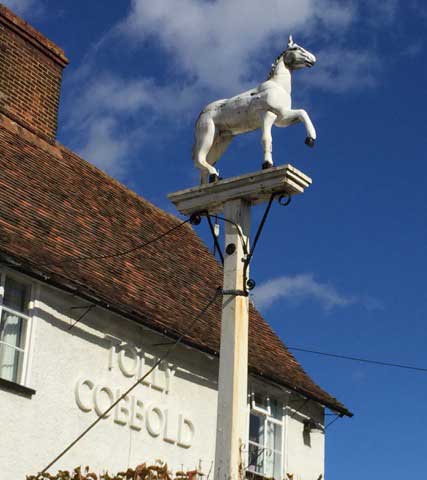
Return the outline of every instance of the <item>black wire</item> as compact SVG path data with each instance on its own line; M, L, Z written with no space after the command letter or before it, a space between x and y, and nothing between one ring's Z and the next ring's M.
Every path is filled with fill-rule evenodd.
M324 430L325 432L328 428L329 427L335 422L339 419L342 418L342 415L337 415L336 418L335 418L328 423L324 428Z
M294 412L293 413L290 417L290 419L296 418L295 417L301 410L310 400L309 398L305 398L301 404L298 407L294 408Z
M341 355L323 352L294 347L286 346L290 350L299 351L309 353L348 360L362 362L366 363L405 369L427 372L427 368L411 366L393 363L373 360L362 358Z
M176 348L186 335L183 332L163 356L159 358L157 362L140 378L130 387L107 409L74 440L58 455L37 475L43 474L74 446L111 411L118 403L122 400L158 367ZM187 330L188 331L192 329L196 323L215 301L217 297L221 294L223 288L219 287L216 290L214 295L194 319Z
M190 221L190 219L187 219L174 226L165 232L150 240L136 245L126 250L121 250L108 254L93 255L83 256L71 256L63 260L57 262L53 262L42 264L37 265L41 267L51 266L55 266L63 264L70 262L77 262L89 260L105 259L121 257L129 254L146 247L159 240L166 236Z
M96 305L89 305L83 313L77 318L73 324L69 326L68 331L70 330L86 316Z

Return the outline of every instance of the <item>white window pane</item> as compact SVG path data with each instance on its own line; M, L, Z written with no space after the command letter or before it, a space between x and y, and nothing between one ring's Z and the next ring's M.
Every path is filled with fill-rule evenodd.
M0 377L12 381L19 383L21 380L21 374L23 359L23 351L19 351L24 347L24 324L25 320L16 315L3 310L1 317L0 326Z
M3 299L4 305L16 311L26 314L28 313L29 292L29 288L26 284L21 283L10 277L7 276L5 286L4 301Z
M20 317L15 314L12 314L4 310L3 311L1 316L0 329L0 341L5 343L14 347L23 348L24 334L24 320Z
M276 419L282 421L283 415L283 409L282 404L274 400L270 400L270 406L271 416Z
M249 426L248 473L258 474L262 477L278 480L283 480L282 470L283 448L283 403L262 395L252 394L251 401L252 409L250 413ZM253 475L249 474L247 478L257 478Z
M282 448L282 429L281 425L267 421L267 448L270 449L275 450L280 452Z
M269 477L281 478L281 460L282 438L282 427L278 424L267 421L267 437L266 448L267 446L266 455L266 468L265 475Z
M248 466L247 470L250 471L262 474L264 474L264 448L260 446L249 443L249 451Z
M18 350L11 346L1 343L0 344L0 378L2 378L14 382L19 383L21 379L21 372L23 360L23 352Z
M282 477L281 472L281 456L279 453L267 448L265 458L265 466L263 474L269 478L273 478L277 480L281 480Z
M1 317L0 326L0 341L10 345L14 347L20 348L24 348L24 339L25 319L24 319L17 315L3 310Z
M258 444L263 445L264 443L264 425L265 421L263 416L252 413L251 412L250 417L249 440Z

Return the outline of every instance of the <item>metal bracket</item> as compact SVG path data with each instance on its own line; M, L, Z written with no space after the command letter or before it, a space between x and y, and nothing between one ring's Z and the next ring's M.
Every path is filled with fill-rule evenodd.
M222 293L223 295L238 296L242 296L246 297L250 294L246 291L242 290L223 290Z
M244 264L243 277L244 290L226 291L222 293L226 295L249 296L249 290L252 290L255 286L255 280L248 278L247 272L256 248L257 244L262 232L271 208L274 199L279 196L278 203L282 206L288 206L292 199L291 194L285 193L275 192L270 195L268 203L256 232L252 247L249 252L248 244L245 241L239 225L232 221L224 217L218 215L214 215L216 219L233 224L237 230L239 236L241 240L244 254L245 256L242 260ZM206 216L216 249L220 257L222 265L224 262L224 257L219 244L218 239L215 235L214 229L209 212L207 210L191 214L190 221L193 225L199 225L202 216Z
M246 292L253 289L255 286L255 280L248 278L247 274L248 268L251 262L256 247L269 213L274 199L279 195L278 201L281 206L287 206L291 203L292 196L288 194L281 194L276 192L271 194L270 198L261 220L257 230L251 250L243 260L244 264L243 279Z

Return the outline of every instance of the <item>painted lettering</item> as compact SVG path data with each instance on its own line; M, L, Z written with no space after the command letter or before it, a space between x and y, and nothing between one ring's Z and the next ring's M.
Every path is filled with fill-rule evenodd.
M167 364L165 369L166 381L166 387L165 392L168 393L171 391L172 387L172 380L176 372L176 368L171 364Z
M129 399L126 395L115 407L114 412L114 422L121 425L125 425L128 423L129 415L129 407L126 405L129 404ZM121 390L117 388L116 393L116 402L122 394Z
M152 404L147 410L145 415L146 421L146 426L147 430L153 437L157 437L162 433L164 426L164 415L162 410L158 407Z
M184 448L188 448L191 447L195 432L194 426L192 422L188 419L180 415L180 423L178 433L178 445Z
M130 428L139 431L142 429L144 403L140 400L133 396L131 402L131 409Z
M105 386L101 386L97 385L94 389L93 396L93 402L95 410L98 416L103 416L105 419L111 415L111 411L107 414L103 415L103 412L107 410L114 402L114 396L113 392L110 387ZM107 398L107 402L105 401Z
M125 344L121 349L118 355L118 361L119 367L124 376L129 377L134 377L138 370L138 366L140 362L140 359L135 348L129 344Z
M75 393L75 399L78 406L82 411L89 412L93 409L93 403L92 399L88 396L86 391L86 396L83 392L83 390L87 390L92 391L95 385L91 380L87 379L79 379L76 384L74 389ZM82 387L86 387L85 389Z
M178 421L174 421L175 430L176 434L174 435L170 432L172 432L172 416L168 409L165 409L164 412L165 419L163 437L164 441L174 444L177 442L177 435L179 426Z

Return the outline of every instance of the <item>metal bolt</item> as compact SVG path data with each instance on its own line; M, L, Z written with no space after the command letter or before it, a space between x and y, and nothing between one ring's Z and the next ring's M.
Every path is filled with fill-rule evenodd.
M236 250L236 245L233 243L231 243L226 246L226 250L225 250L228 255L232 255Z

